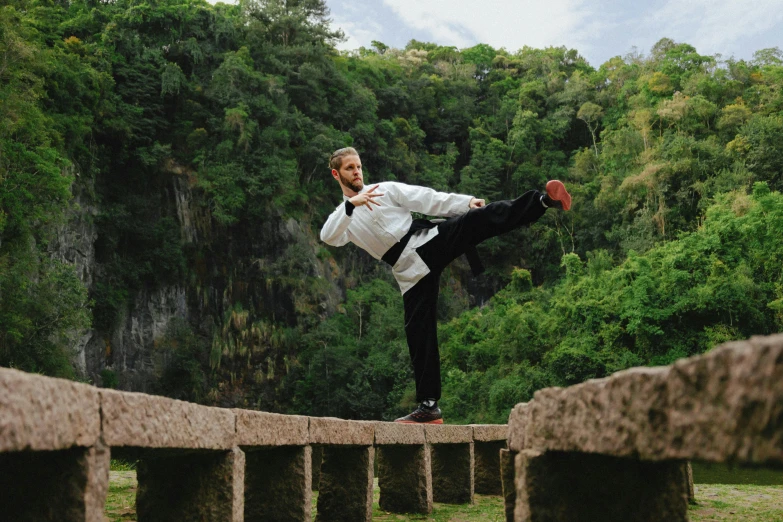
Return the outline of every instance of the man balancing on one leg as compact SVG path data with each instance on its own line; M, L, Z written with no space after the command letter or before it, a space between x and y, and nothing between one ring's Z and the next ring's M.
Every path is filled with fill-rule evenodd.
M395 422L442 424L442 415L437 403L441 395L441 383L436 316L440 274L449 263L462 254L467 254L475 274L478 264L474 246L487 239L532 223L539 219L549 207L570 210L571 198L561 181L548 181L545 193L532 190L514 200L489 203L471 196L443 193L427 188L395 182L383 182L370 187L364 186L361 160L355 148L343 148L334 152L330 160L331 174L341 187L345 200L329 217L321 232L321 241L337 247L352 242L374 257L391 265L393 274L403 294L406 336L414 369L418 408ZM411 212L449 218L440 222L412 219Z

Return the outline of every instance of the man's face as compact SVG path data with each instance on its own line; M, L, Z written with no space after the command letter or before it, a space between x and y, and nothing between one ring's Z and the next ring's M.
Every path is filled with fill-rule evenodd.
M342 158L342 164L338 172L333 169L333 175L338 174L334 177L338 177L341 184L355 192L361 191L363 187L363 178L361 161L358 155L349 155Z

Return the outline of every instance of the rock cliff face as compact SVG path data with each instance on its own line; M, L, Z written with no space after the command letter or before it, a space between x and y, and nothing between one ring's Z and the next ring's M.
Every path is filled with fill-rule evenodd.
M105 330L95 329L77 333L73 361L79 377L98 385L104 385L105 369L112 372L113 385L121 389L145 392L154 391L160 372L156 350L174 319L184 320L195 333L205 339L217 338L217 349L225 355L229 342L236 343L241 333L225 326L239 315L247 324L247 329L262 323L295 325L300 314L313 313L324 316L333 312L342 299L341 272L332 258L319 259L320 246L315 233L293 219L271 219L250 230L215 230L209 216L195 203L189 175L170 168L171 182L163 198L166 212L177 217L188 264L183 280L156 287L144 288L130 295L112 327ZM92 183L78 179L73 188L74 199L66 224L59 229L51 248L53 256L73 265L82 282L90 291L106 277L105 268L96 259L95 245L100 233L95 221L101 211ZM282 364L282 357L265 355L264 375L274 375L274 365ZM306 277L290 277L293 272Z
M91 181L78 180L72 187L73 196L72 205L67 214L67 222L58 228L51 246L51 251L54 258L67 263L73 265L78 276L88 289L93 285L96 271L95 242L98 236L95 219L99 211L93 197L94 187ZM87 378L89 374L87 366L85 347L91 336L91 332L75 332L73 336L75 340L73 363L80 378Z

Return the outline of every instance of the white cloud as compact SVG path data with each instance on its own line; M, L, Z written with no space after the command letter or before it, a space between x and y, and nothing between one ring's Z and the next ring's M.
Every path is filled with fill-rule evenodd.
M783 22L783 0L754 0L753 4L744 0L692 0L685 2L681 0L667 0L663 7L650 15L647 20L658 34L691 44L704 54L725 53L730 47L775 28Z
M372 40L379 40L379 36L382 31L381 25L372 20L365 19L360 22L344 21L338 18L333 18L331 26L342 30L345 34L346 40L338 44L337 48L341 50L347 50L356 49L360 47L370 47Z
M544 2L533 0L491 0L480 2L473 0L384 0L385 4L396 12L409 26L429 32L436 43L461 47L471 46L478 42L486 43L498 48L503 47L512 52L526 45L533 47L557 46L564 45L582 50L590 45L590 40L604 24L597 21L585 0L548 0Z

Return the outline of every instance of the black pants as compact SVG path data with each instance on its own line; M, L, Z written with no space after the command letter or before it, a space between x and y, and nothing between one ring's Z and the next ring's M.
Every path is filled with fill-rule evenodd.
M439 278L444 268L452 261L464 253L466 248L476 245L485 240L535 222L543 215L546 209L540 202L542 192L530 191L514 200L494 202L438 224L438 234L430 241L416 249L419 255L431 271L404 294L405 330L415 377L417 400L441 398L440 362L437 335L437 305L439 290Z

